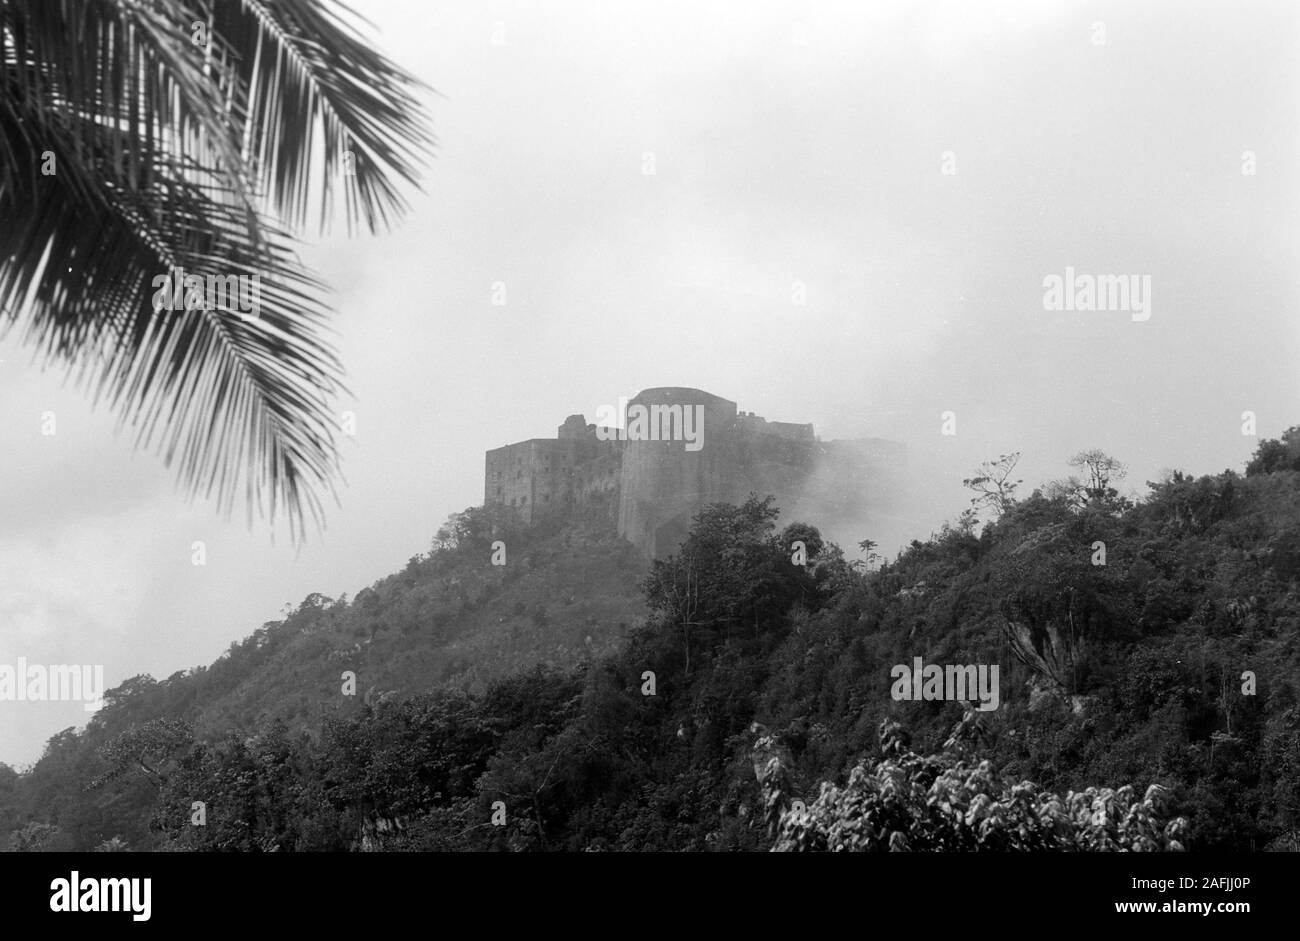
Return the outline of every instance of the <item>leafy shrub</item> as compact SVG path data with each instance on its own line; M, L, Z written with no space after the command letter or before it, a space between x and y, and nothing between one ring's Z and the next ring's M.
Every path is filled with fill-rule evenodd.
M1178 837L1187 825L1183 817L1165 818L1165 789L1153 784L1139 801L1133 787L1088 789L1061 797L1029 781L1013 783L1000 777L988 759L975 764L949 750L935 756L919 757L903 744L897 724L887 720L881 727L882 760L855 766L844 788L823 783L819 798L805 809L796 808L783 816L774 851L1182 851Z

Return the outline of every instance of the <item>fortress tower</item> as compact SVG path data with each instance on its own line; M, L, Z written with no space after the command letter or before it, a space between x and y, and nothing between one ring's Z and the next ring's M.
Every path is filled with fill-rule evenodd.
M625 441L621 472L618 525L619 535L641 548L648 558L668 553L687 535L692 516L708 503L737 501L737 403L695 389L666 387L644 390L628 403L629 415L635 406L644 406L653 417L655 406L662 411L677 406L684 417L688 408L698 417L697 450L688 450L684 440L631 440Z

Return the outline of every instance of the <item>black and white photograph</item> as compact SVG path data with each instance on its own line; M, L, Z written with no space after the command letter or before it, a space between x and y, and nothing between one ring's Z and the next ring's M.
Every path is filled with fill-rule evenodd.
M1295 909L1267 896L1300 837L1300 4L1279 0L0 0L0 877L15 911L88 927L194 924L193 885L223 897L286 898L393 879L509 878L559 899L606 895L580 871L630 883L838 879L924 909L936 904L924 886L999 874L1034 897L1074 884L1081 918L1173 926L1201 917L1220 931ZM885 855L776 867L774 853ZM393 892L395 910L423 911L415 889Z

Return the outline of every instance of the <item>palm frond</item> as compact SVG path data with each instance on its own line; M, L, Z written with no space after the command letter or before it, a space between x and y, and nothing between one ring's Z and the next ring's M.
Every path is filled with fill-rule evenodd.
M425 86L372 50L346 20L346 7L314 0L242 0L213 6L214 33L226 41L220 50L221 65L235 74L240 88L247 88L245 155L275 195L278 212L294 225L304 224L313 196L310 170L319 170L322 222L330 217L335 184L344 181L349 229L359 213L371 231L387 225L391 214L406 207L389 172L414 185L419 157L433 142L414 91ZM313 147L321 144L319 166L313 163Z
M269 217L275 211L297 226L317 201L326 222L339 179L343 183L350 229L358 216L373 230L404 207L392 175L414 182L414 159L430 142L410 77L367 48L329 0L0 0L0 325L24 323L23 337L50 361L63 363L135 431L136 445L158 449L187 492L213 495L227 512L242 490L249 513L286 514L295 539L303 537L306 518L322 519L320 497L339 477L331 402L342 389L340 361L322 335L327 317L320 284L296 259L291 231ZM155 299L158 278L180 269L203 278L247 277L260 283L260 312L252 318L224 299L195 309L170 310ZM355 153L355 174L344 174L343 150Z

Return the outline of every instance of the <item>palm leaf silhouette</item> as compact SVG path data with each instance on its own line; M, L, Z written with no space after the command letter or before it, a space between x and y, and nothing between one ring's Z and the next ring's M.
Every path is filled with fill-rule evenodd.
M371 233L387 226L407 208L398 185L417 182L417 167L433 142L418 94L423 85L364 44L347 9L331 0L0 0L0 328L15 327L47 363L62 363L84 388L111 404L139 446L156 448L188 493L212 496L227 513L242 490L251 522L255 509L273 522L283 512L296 541L310 519L322 523L322 493L333 493L339 471L330 403L342 389L342 366L326 337L322 283L305 270L295 254L295 234L307 224L327 228L341 194L349 235L362 223ZM155 304L155 279L178 268L200 277L258 276L261 308L253 318L228 301L175 311Z

